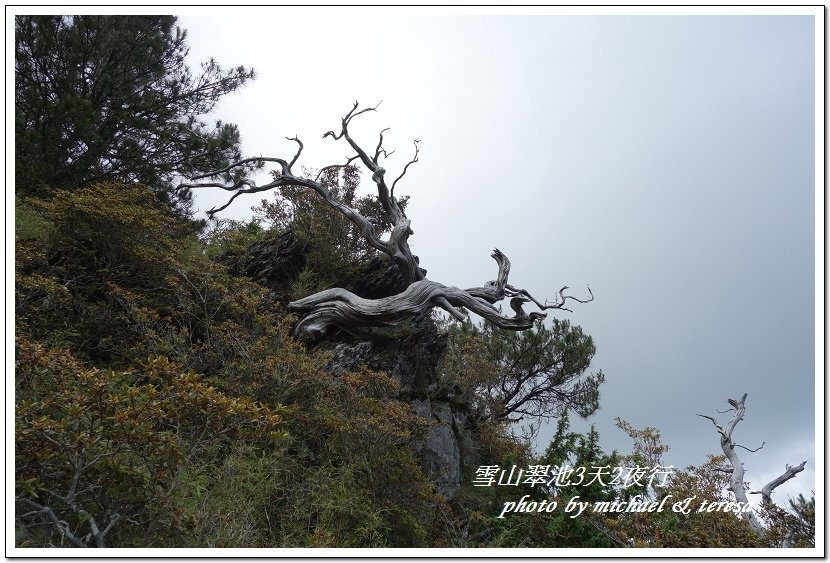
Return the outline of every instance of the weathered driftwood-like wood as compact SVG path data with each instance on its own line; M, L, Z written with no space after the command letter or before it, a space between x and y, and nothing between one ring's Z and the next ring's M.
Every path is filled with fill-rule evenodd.
M762 494L762 502L765 504L772 504L772 500L771 495L774 489L792 478L798 473L804 470L806 463L805 459L801 464L794 466L786 465L786 469L784 473L772 480L759 491L753 491L749 494Z
M725 426L719 425L715 418L705 415L697 415L712 421L720 436L721 447L731 466L727 468L722 468L718 470L731 473L729 489L734 493L737 501L746 504L748 503L744 482L745 469L735 450L741 448L754 452L762 448L764 444L753 450L734 442L732 436L735 426L742 420L746 410L745 403L747 396L745 392L740 400L728 399L728 403L735 412ZM761 494L763 503L772 504L771 494L774 489L792 478L798 473L803 470L807 460L794 467L787 466L787 470L780 476L772 480L759 491L755 491L750 494ZM764 527L754 514L749 512L747 516L749 524L757 534L762 535L765 531Z
M291 169L303 151L303 143L296 137L288 138L298 144L298 149L292 160L272 157L258 157L241 160L226 167L191 179L198 180L226 176L243 165L273 163L280 166L272 172L273 181L260 186L248 178L225 182L182 183L179 188L219 188L233 193L226 204L208 211L210 216L228 207L240 195L262 192L287 186L301 186L313 190L330 206L354 224L371 247L389 256L404 274L411 285L408 289L398 295L376 300L366 300L339 288L324 291L289 304L289 309L303 315L295 328L295 336L305 340L315 340L336 327L348 330L353 327L384 326L398 323L439 306L459 320L465 318L458 308L463 306L504 329L523 330L531 327L536 319L544 317L544 312L525 313L522 308L523 303L532 302L542 310L551 309L570 310L564 305L570 300L585 303L594 299L589 287L589 298L582 300L564 293L568 286L562 288L553 303L541 303L524 289L517 289L507 283L511 263L504 254L497 250L492 253L500 268L497 279L482 286L463 290L427 280L409 246L408 239L413 232L410 223L394 194L394 189L412 164L418 162L419 141L415 140L415 154L390 187L385 180L386 171L380 164L380 159L390 155L383 147L383 135L386 130L381 131L375 153L371 156L354 141L348 130L351 120L364 113L377 110L377 106L359 110L357 101L341 122L341 132L328 131L324 136L335 140L344 139L356 154L348 158L345 164L325 166L314 179L295 175ZM322 171L346 167L356 160L362 163L369 171L377 189L377 197L392 228L387 239L382 239L373 223L353 208L337 200L319 180ZM493 304L507 297L511 298L510 305L516 314L512 317L503 316Z
M288 304L289 310L304 315L295 327L295 336L304 340L317 340L332 328L369 327L387 326L397 324L436 307L444 307L444 301L454 307L464 307L504 329L523 330L530 328L536 320L546 315L538 312L525 313L521 305L528 300L520 296L511 298L511 306L516 314L512 317L503 316L488 300L500 293L496 282L484 287L464 290L424 279L413 283L402 293L389 297L371 300L364 299L348 291L338 288L326 290ZM496 250L493 255L501 254Z

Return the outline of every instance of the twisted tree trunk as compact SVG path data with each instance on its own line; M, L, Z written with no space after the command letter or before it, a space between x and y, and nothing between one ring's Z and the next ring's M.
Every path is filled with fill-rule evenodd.
M548 309L570 310L565 306L568 300L585 303L594 299L589 287L589 298L581 299L565 294L567 286L562 288L553 303L541 303L525 290L515 288L507 283L510 267L508 258L497 249L492 255L499 265L498 278L481 286L463 290L427 280L408 244L408 238L413 233L410 223L394 193L396 185L405 175L410 165L418 162L419 141L415 141L415 155L389 187L386 181L386 171L379 162L389 154L383 146L382 130L373 156L362 149L349 134L348 127L352 119L366 112L375 111L377 106L359 110L357 102L341 121L340 133L329 131L323 136L337 140L344 139L355 153L344 164L325 166L314 179L295 175L291 169L303 151L303 144L297 137L289 138L297 143L298 149L291 161L274 157L258 157L241 160L227 167L192 179L199 180L223 176L225 181L180 184L180 189L216 187L234 193L224 205L209 212L210 216L224 209L239 196L289 186L302 186L314 191L330 206L354 224L371 247L389 256L403 273L410 286L400 294L376 300L363 299L341 288L328 289L289 304L289 309L302 315L294 330L295 337L308 341L317 340L336 327L346 330L361 327L386 326L396 324L439 307L460 320L466 317L457 307L465 307L501 328L512 330L526 330L538 319L546 316L543 312L525 313L523 303L533 302L541 311ZM323 171L346 167L357 160L367 168L377 188L377 198L391 227L388 238L384 240L374 224L355 209L341 202L318 180ZM279 165L277 170L272 171L273 181L260 187L249 178L232 179L231 173L248 164L263 164L267 162ZM511 318L504 315L493 305L506 297L511 297L510 305L515 314Z
M742 420L746 410L745 403L747 396L745 392L740 400L728 399L730 410L734 410L734 414L724 427L719 425L713 417L705 415L698 415L713 422L720 436L721 447L731 466L732 467L718 469L731 475L729 488L735 495L737 501L743 504L749 504L744 483L745 470L743 464L737 454L736 448L742 448L752 452L760 450L765 443L755 449L751 449L734 442L732 436L735 426ZM772 505L771 493L774 489L792 478L798 473L804 470L806 460L799 465L794 467L787 466L786 471L781 475L772 480L759 491L754 491L750 494L762 494L762 504ZM747 517L749 525L759 536L764 534L765 528L752 512L747 512Z

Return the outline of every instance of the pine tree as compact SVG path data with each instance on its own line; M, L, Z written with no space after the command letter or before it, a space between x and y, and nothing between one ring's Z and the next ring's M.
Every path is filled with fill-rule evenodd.
M241 66L224 71L214 59L202 64L199 72L192 72L184 62L188 50L186 32L177 26L174 16L17 16L15 20L15 95L16 193L42 192L46 188L74 188L101 181L140 182L167 196L173 192L171 182L177 173L194 174L216 168L239 156L240 137L236 125L217 122L211 127L202 118L212 110L219 99L253 79L254 72ZM182 198L186 202L190 195L185 193Z

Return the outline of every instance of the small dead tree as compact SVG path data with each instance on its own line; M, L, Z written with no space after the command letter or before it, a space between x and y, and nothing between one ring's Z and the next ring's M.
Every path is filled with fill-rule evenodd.
M700 414L698 415L711 421L715 426L720 436L721 447L731 466L717 470L731 475L729 488L735 495L737 501L744 504L749 504L744 484L745 470L741 461L737 454L736 449L741 448L753 453L764 447L765 441L754 450L733 441L733 433L736 426L743 418L746 410L745 403L747 396L745 392L740 400L728 399L730 408L720 414L733 412L732 418L724 425L720 425L714 417ZM760 494L762 498L762 506L770 507L774 506L771 496L774 489L791 479L799 472L803 471L807 461L805 460L800 464L792 467L787 465L784 473L769 482L759 491L753 491L749 494ZM759 536L764 534L766 530L764 526L752 512L747 512L747 517L749 525Z
M409 283L406 290L396 295L380 299L367 300L341 288L328 289L290 303L288 309L301 315L293 333L296 338L310 342L318 340L335 328L350 331L361 328L394 325L438 307L460 320L466 318L458 307L464 307L501 328L519 331L531 328L535 321L545 317L545 313L537 311L526 313L522 307L531 301L542 311L550 309L570 310L565 306L570 300L585 303L594 299L589 289L589 298L581 299L565 294L566 287L562 287L553 303L541 303L527 291L508 284L510 261L498 248L491 254L498 266L497 278L481 286L463 290L426 279L409 247L408 239L413 233L408 219L395 195L395 188L410 166L418 162L419 140L414 141L414 155L390 185L386 180L387 172L380 164L390 153L383 146L383 136L387 129L381 131L373 155L364 150L350 135L349 126L354 118L364 113L376 111L378 106L360 109L356 101L351 110L342 118L339 132L329 131L322 137L345 141L354 152L344 163L326 166L313 178L295 174L293 170L305 146L296 136L287 139L297 143L299 149L290 160L276 157L256 157L241 160L221 169L193 178L191 182L179 184L181 189L219 188L234 193L225 204L208 212L210 216L224 209L239 196L292 186L304 187L317 193L330 206L354 224L371 247L389 256L400 269ZM319 180L323 172L350 166L356 160L368 170L377 189L377 196L391 229L385 240L375 223L339 200ZM250 165L261 167L267 163L278 165L271 173L274 180L259 186L252 179L239 176ZM494 304L508 297L514 316L505 316Z

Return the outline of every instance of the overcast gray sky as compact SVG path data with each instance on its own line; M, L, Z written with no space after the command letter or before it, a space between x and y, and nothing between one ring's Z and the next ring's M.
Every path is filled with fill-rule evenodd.
M386 166L393 178L412 155L412 139L422 140L421 157L397 190L413 196L408 211L415 233L409 241L431 280L462 287L480 285L496 275L491 248L502 249L512 260L511 283L543 299L567 284L579 295L589 283L597 299L564 315L594 337L598 350L592 366L606 373L599 411L587 421L598 426L604 447L630 451L630 440L612 423L615 417L660 429L671 449L664 460L679 467L703 462L709 453L720 453L715 427L695 413L714 415L746 391L748 411L734 438L748 447L766 446L756 454L743 453L748 480L759 487L790 464L808 460L807 469L787 490L809 493L815 486L815 336L815 23L812 16L539 16L419 15L393 9L322 9L237 8L217 14L181 16L180 23L189 32L192 65L213 56L222 64L254 66L260 78L220 103L214 117L239 124L246 155L292 156L295 146L283 138L297 134L306 144L302 163L313 168L344 160L346 146L321 138L357 100L369 106L383 100L378 112L354 122L353 137L373 148L380 128L391 127L384 144L397 150ZM239 199L223 216L247 219L260 196ZM223 201L224 193L199 194L202 210Z

